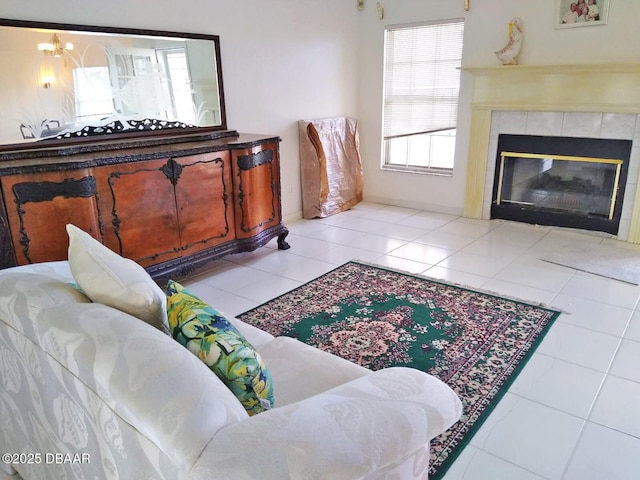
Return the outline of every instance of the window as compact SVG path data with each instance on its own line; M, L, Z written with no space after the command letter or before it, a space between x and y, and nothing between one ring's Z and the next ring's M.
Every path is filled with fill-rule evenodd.
M112 114L114 110L112 95L112 89L109 78L109 72L107 67L82 67L73 69L74 92L76 116L76 120L81 121L86 121L99 120Z
M456 128L464 23L460 19L446 22L392 27L386 29L385 38L384 104L383 109L383 169L450 174L453 168L455 149Z
M176 120L189 124L197 124L199 111L195 108L185 48L155 50L151 49L110 49L108 57L109 67L80 67L73 70L75 100L76 120L82 122L93 122L120 114L143 117Z
M156 50L149 48L110 48L108 56L111 81L114 88L114 103L117 112L122 115L141 118L172 119L172 105L167 86L167 76L158 62Z
M168 77L175 117L188 124L198 124L198 119L196 119L191 81L186 52L184 48L178 49L163 50L158 52Z

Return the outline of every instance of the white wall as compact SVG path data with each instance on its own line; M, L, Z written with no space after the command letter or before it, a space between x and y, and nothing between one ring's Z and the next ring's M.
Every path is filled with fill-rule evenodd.
M640 16L640 2L633 0L611 0L608 25L579 28L555 29L556 0L470 0L470 11L464 12L462 0L379 0L385 9L385 17L382 22L377 19L375 0L366 0L366 7L358 17L359 47L358 107L362 153L365 173L365 199L405 206L460 214L463 206L468 150L472 77L464 71L462 77L455 166L452 178L380 171L381 114L384 26L388 25L456 18L465 18L463 66L501 66L493 52L503 47L508 39L507 25L510 19L517 16L525 22L525 41L520 57L520 64L552 64L626 63L640 61L640 54L637 48L638 28L637 20Z
M284 216L293 217L301 211L301 203L297 124L299 119L346 115L358 117L365 174L364 199L459 213L463 204L469 131L471 77L463 72L455 170L452 178L380 171L383 33L385 25L453 18L465 18L465 45L463 60L464 66L499 66L493 52L506 44L508 21L515 16L521 17L525 25L525 43L520 59L523 64L638 62L640 58L636 44L640 2L636 0L611 0L608 26L554 30L555 0L471 0L470 12L463 11L463 0L381 0L386 14L384 21L377 20L375 0L366 0L365 11L358 12L355 0L176 0L111 0L107 1L59 0L54 4L46 0L1 0L0 16L5 18L219 34L221 39L228 126L243 132L279 135L283 140L281 147Z
M59 0L53 3L47 0L1 0L0 17L15 19L213 34L219 35L221 40L222 62L228 127L242 132L272 134L282 137L281 149L283 209L284 218L300 215L301 202L297 120L342 115L356 116L357 40L357 10L353 2L342 0L182 0L111 0L102 2L81 0Z

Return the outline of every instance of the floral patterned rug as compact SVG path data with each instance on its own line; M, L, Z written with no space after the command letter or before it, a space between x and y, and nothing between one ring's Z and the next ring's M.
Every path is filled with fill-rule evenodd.
M429 479L440 479L504 394L560 312L534 305L375 266L354 262L350 262L296 289L238 316L242 320L278 336L290 336L374 370L392 366L407 366L422 370L439 378L456 391L463 403L463 416L451 429L432 440Z

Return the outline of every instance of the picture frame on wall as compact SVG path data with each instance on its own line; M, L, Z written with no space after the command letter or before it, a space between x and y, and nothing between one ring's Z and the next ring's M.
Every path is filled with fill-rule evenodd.
M567 28L584 27L602 25L606 25L608 20L608 15L610 0L555 0L556 4L555 17L554 24L555 28Z

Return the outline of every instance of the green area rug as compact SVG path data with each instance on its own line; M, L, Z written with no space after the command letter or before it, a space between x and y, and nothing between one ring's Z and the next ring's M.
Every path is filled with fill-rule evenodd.
M392 366L405 366L423 370L447 383L462 398L463 416L454 426L431 442L430 480L440 479L504 394L560 312L538 306L383 268L355 262L350 262L310 282L239 316L241 320L267 331L276 336L290 336L374 370Z

